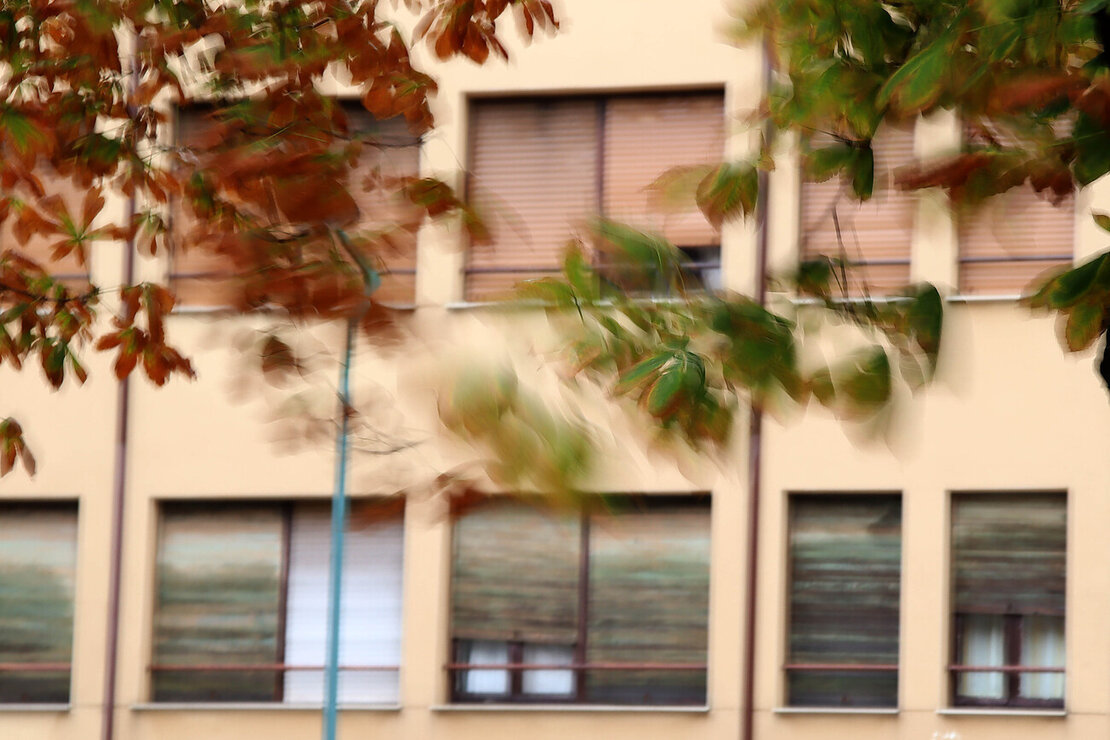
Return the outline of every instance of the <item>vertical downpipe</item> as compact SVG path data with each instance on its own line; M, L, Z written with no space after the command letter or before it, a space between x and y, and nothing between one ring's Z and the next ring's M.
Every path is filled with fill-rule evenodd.
M116 435L114 455L114 473L111 524L107 623L102 703L101 740L113 740L116 698L123 536L129 433L129 403L130 375L118 380L116 415ZM132 235L125 242L123 266L123 285L134 283L135 261L135 243ZM126 222L129 226L135 220L137 194L133 191L126 201ZM132 54L130 87L132 92L137 88L138 50Z
M347 323L345 348L340 380L339 403L341 420L337 439L335 484L331 506L330 556L329 565L327 646L325 670L325 695L322 739L327 740L336 740L338 673L341 613L340 605L347 501L346 496L347 456L350 409L350 371L357 324L357 316L352 316Z
M759 403L753 399L750 412L748 443L748 467L747 564L745 584L745 630L743 648L743 694L741 708L741 740L753 740L756 633L756 619L762 455L762 429L763 413ZM769 178L766 170L760 169L758 175L758 197L756 207L757 244L756 259L756 300L760 307L766 306L766 281L768 245L768 222ZM762 66L762 95L767 96L770 91L772 76L770 41L764 41ZM764 126L762 147L770 148L773 137L773 126L769 121Z

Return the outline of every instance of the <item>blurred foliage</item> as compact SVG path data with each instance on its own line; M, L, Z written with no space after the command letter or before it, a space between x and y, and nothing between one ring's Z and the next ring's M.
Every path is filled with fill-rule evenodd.
M778 406L786 402L805 404L810 398L846 417L867 416L885 405L891 397L893 380L899 376L916 388L933 376L940 346L944 304L935 288L925 285L910 287L899 296L878 300L867 297L845 301L838 293L835 264L827 260L802 264L796 281L805 299L778 313L745 296L712 294L686 289L685 254L661 237L602 220L592 228L589 243L579 243L567 254L562 277L527 282L518 288L523 300L542 303L552 315L562 318L574 375L584 374L605 384L615 395L632 399L662 427L695 445L726 443L742 396L758 406ZM851 324L857 331L848 356L824 365L806 361L805 342L819 340L801 329L803 314L818 315L834 324Z
M858 199L870 198L875 174L870 142L881 124L908 120L944 109L956 111L969 135L962 149L935 161L921 162L899 174L905 188L940 187L960 201L974 203L1026 184L1054 203L1110 172L1110 2L1099 0L921 0L876 3L865 0L761 0L738 17L735 32L741 43L763 39L776 71L757 118L800 143L809 176L819 180L839 175ZM1100 268L1084 265L1032 288L1032 305L1062 313L1065 348L1076 352L1106 333L1110 294L1101 289ZM764 148L753 165L769 166L774 153ZM1110 385L1110 357L1103 355L1103 377Z

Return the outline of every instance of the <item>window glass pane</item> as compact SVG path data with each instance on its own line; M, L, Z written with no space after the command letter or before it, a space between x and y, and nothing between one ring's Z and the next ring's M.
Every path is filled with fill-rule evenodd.
M589 590L587 663L668 663L705 665L707 644L710 517L708 505L664 505L641 511L590 516ZM701 703L705 701L705 669L686 670L596 670L586 672L587 696L592 701L611 703Z
M789 669L789 703L793 705L823 705L890 706L896 705L897 671L871 672L837 671L834 665L898 665L901 543L901 504L898 496L850 496L804 495L791 498L790 527L790 587L789 663L814 666L828 665L829 669Z
M1045 616L1027 616L1022 623L1022 638L1021 665L1040 667L1061 667L1065 665L1064 638L1064 621L1063 617ZM1020 676L1020 692L1023 697L1037 699L1062 700L1064 695L1064 673L1027 673Z
M509 671L502 669L476 669L460 671L458 675L458 691L465 694L480 695L506 695L509 691ZM459 644L458 657L460 662L481 665L503 665L509 663L508 643L488 640L462 640Z
M5 505L0 508L0 662L26 664L63 664L56 668L0 671L0 702L38 702L67 703L69 698L73 627L73 603L76 554L77 510L76 505Z
M278 617L282 547L282 514L276 507L210 506L167 506L163 512L157 566L158 587L154 625L154 665L253 665L278 662ZM153 696L156 701L269 701L275 698L279 677L274 670L209 670L153 671Z
M491 502L463 515L455 524L452 584L452 634L457 639L515 641L538 644L573 646L577 636L579 518L577 514L564 514L518 502Z
M530 695L573 696L575 688L574 673L570 670L527 670L522 672L522 692ZM523 648L523 663L528 664L536 664L557 666L573 664L574 650L571 646L526 645Z
M958 657L961 665L974 666L1005 666L1004 643L1004 618L999 615L965 615L961 620L962 634L960 638L961 651ZM1000 699L1005 697L1004 674L987 672L959 672L957 676L957 693L961 696L977 698Z

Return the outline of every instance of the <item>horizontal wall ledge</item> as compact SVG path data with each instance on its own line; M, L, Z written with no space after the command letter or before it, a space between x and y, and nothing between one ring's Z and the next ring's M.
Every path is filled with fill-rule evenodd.
M1067 716L1067 711L1063 709L1047 709L1043 710L1033 709L999 708L995 709L980 707L943 708L936 710L936 714L947 716L1009 717L1032 717L1059 718Z
M323 704L299 703L233 702L145 702L131 705L130 710L143 712L220 711L228 711L319 712L323 711ZM401 710L401 704L362 704L342 703L337 706L340 712L354 711L397 712Z
M698 706L666 705L658 706L648 706L572 704L445 704L430 706L431 711L464 713L475 712L537 712L560 713L668 713L691 714L706 714L710 711L708 705Z
M886 716L897 716L901 711L897 708L869 708L861 707L857 708L843 707L777 707L772 709L772 713L782 715L845 715L856 716L863 715Z
M72 705L65 703L10 703L8 704L0 704L0 713L67 713L72 709Z

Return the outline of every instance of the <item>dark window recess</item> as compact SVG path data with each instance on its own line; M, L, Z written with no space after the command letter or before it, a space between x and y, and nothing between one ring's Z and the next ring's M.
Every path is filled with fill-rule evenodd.
M706 697L709 537L709 507L706 499L668 499L626 501L618 512L572 514L546 509L518 500L489 502L459 518L455 528L452 589L453 662L448 666L455 701L635 704L704 704Z
M961 494L954 497L952 510L953 626L952 694L955 705L990 706L1063 707L1065 672L1066 497L1058 494Z
M786 667L787 703L791 706L839 707L892 707L897 706L901 559L901 503L898 495L794 495L790 501L790 559L788 657Z

